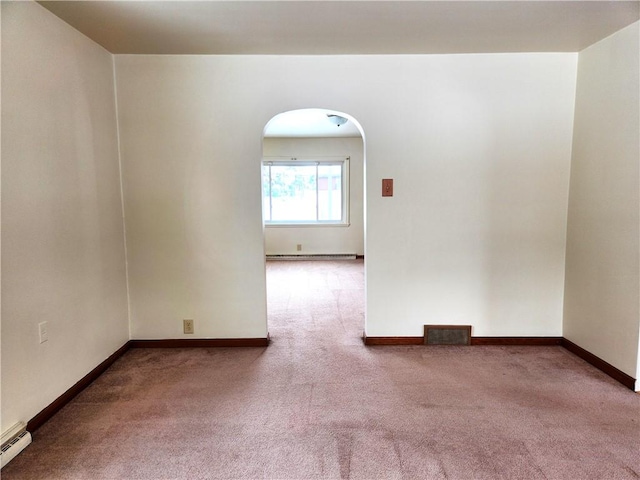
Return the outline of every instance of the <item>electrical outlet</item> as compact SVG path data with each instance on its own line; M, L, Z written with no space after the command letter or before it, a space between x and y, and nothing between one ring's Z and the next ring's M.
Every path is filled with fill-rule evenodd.
M48 341L48 323L49 322L45 321L38 324L39 332L39 340L40 344L44 343Z
M183 330L184 334L193 334L194 332L194 320L190 319L187 319L183 320Z
M302 251L302 244L297 244L296 248L298 252L299 251Z

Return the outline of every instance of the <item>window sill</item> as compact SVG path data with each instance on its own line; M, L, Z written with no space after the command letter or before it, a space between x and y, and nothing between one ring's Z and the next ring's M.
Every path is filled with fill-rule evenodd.
M343 227L349 227L351 223L266 223L263 225L267 228L312 228Z

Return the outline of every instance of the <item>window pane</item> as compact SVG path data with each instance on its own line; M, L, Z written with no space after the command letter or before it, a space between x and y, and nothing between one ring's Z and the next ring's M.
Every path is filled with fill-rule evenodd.
M322 221L341 221L342 217L342 165L319 165L318 170L318 219Z
M271 171L272 221L316 221L316 166L284 166L272 165Z
M263 176L262 180L263 190L263 217L264 221L270 221L270 192L269 169L270 168L268 165L264 165L262 170Z

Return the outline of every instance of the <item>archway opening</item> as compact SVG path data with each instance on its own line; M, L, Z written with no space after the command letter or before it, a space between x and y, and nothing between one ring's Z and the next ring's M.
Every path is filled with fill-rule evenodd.
M292 337L301 331L316 337L335 337L335 332L340 331L347 337L361 338L365 324L365 188L365 136L358 121L347 113L333 110L315 108L283 112L273 117L264 127L261 158L263 222L267 295L267 327L271 338Z

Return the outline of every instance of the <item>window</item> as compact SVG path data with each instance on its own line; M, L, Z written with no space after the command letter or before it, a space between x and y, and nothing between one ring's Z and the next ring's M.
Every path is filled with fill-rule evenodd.
M341 158L310 159L264 160L263 165L263 212L266 225L348 225L348 158Z

